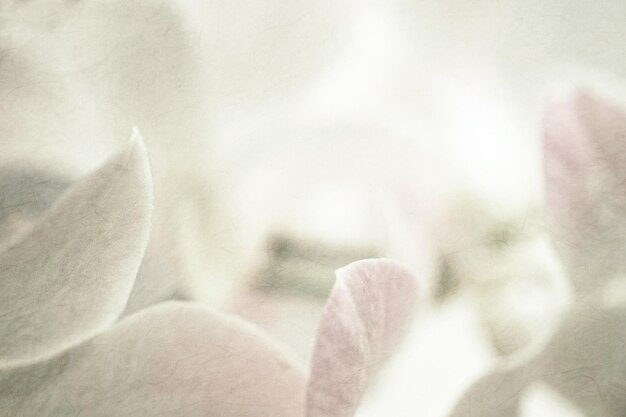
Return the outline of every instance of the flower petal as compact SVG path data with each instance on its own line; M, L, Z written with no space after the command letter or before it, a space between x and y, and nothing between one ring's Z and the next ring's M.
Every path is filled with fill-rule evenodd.
M554 105L548 110L545 120L544 149L545 159L546 203L557 246L565 259L576 288L583 293L590 291L626 268L622 251L626 248L626 140L626 113L612 104L586 92L581 92L568 101Z
M353 415L367 386L370 375L391 352L396 347L416 299L416 280L408 270L394 262L382 259L358 261L337 271L337 280L324 311L313 356L312 368L307 395L307 417L327 416L340 417Z
M372 390L368 391L366 399L357 411L357 417L402 416L438 417L447 415L464 392L493 366L493 353L491 345L484 335L484 328L477 310L469 303L469 297L459 295L437 304L420 306L423 313L411 323L406 339L382 371ZM416 395L416 393L428 393L425 395Z
M37 219L65 192L71 181L69 176L51 169L42 169L33 167L32 160L27 163L3 163L0 169L0 246L5 246L20 239L22 234L27 231L32 224L36 223Z
M520 406L520 417L585 417L572 403L564 398L556 391L543 383L539 382L534 384L525 391Z
M199 305L181 302L167 302L132 315L109 331L101 334L82 345L48 361L6 372L0 378L0 409L8 415L19 415L24 417L86 415L93 417L131 416L136 417L201 417L209 416L230 417L291 417L303 415L306 377L303 372L282 348L275 344L256 328L236 319L213 312Z
M147 243L152 205L152 182L146 153L138 132L135 132L132 143L98 170L74 186L17 242L5 249L0 255L0 364L14 364L18 362L34 360L52 354L94 334L114 321L125 306Z
M522 391L535 380L534 369L524 368L519 368L514 370L497 372L492 373L484 377L473 386L469 390L463 397L450 417L465 417L469 416L492 417L517 417L519 411Z
M545 381L554 387L573 404L577 406L588 416L622 416L626 407L623 378L626 371L626 354L624 350L626 310L624 307L613 309L604 309L587 306L580 306L569 316L542 358L536 362L543 371Z
M626 397L624 393L623 375L626 371L626 357L623 347L626 336L626 328L623 324L626 317L626 308L606 310L588 306L579 306L570 312L549 346L537 357L528 363L518 368L506 371L496 372L484 378L467 393L452 416L478 415L482 417L493 416L518 416L524 391L534 382L543 381L553 388L569 402L578 407L588 416L621 416L626 408Z

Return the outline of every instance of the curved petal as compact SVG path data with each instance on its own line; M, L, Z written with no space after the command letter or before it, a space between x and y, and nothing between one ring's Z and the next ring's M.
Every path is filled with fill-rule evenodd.
M626 407L626 398L624 378L626 371L626 354L624 348L626 337L626 311L624 307L613 309L604 309L585 306L581 306L569 316L547 351L539 361L537 366L543 370L544 380L548 383L573 404L577 406L588 416L622 416Z
M581 306L571 311L551 343L541 355L522 367L508 371L494 373L484 378L468 391L452 415L456 417L475 415L483 417L492 416L518 416L524 392L534 382L543 381L588 416L621 416L626 408L626 397L624 390L623 376L626 371L626 355L623 348L626 337L626 328L623 324L626 317L626 308L606 310L585 306Z
M306 377L290 357L255 327L233 318L213 312L199 305L181 302L167 302L133 315L109 331L101 334L82 345L50 360L0 375L0 409L7 413L24 417L88 415L92 417L113 417L122 416L145 417L291 417L303 415Z
M538 382L531 385L524 393L520 406L520 417L586 417L572 403L561 396L558 392L541 382Z
M546 202L555 240L567 263L575 286L580 292L589 292L615 275L626 270L626 263L622 254L626 246L626 140L626 113L614 105L587 92L580 92L569 100L553 105L547 112L545 120L544 147L545 158Z
M484 377L473 386L469 390L458 403L450 417L480 416L481 417L518 417L522 391L532 383L535 375L529 375L530 370L526 368L520 368L508 371L495 372Z
M437 306L431 305L424 306L424 314L415 319L410 327L406 340L386 365L375 385L357 411L357 417L400 416L440 417L447 415L465 391L469 387L493 367L493 349L486 337L479 313L472 305L467 296L455 296Z
M52 354L98 332L117 318L125 306L147 243L152 205L152 183L146 151L136 131L130 144L101 168L71 188L22 238L0 253L0 363L4 365L33 360Z
M397 345L416 300L416 279L408 270L392 261L383 259L357 261L337 271L337 280L324 310L313 357L312 368L307 395L307 417L331 416L340 417L353 415L367 386L370 375Z

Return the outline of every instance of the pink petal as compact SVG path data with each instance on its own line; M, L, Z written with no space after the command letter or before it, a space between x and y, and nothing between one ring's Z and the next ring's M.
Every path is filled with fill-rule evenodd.
M546 200L551 227L558 247L567 262L574 283L579 290L587 292L599 286L603 279L621 271L626 267L622 253L626 246L626 113L612 104L583 91L567 101L553 105L546 114L544 139L546 194Z
M391 260L360 260L337 271L337 280L324 311L313 356L312 368L307 395L307 417L331 416L335 417L352 416L356 409L366 388L371 375L398 344L411 311L416 301L416 280L408 270Z
M101 168L71 188L22 238L0 253L0 364L11 364L38 359L52 354L94 334L117 319L125 306L147 243L152 205L152 182L146 152L139 136L136 132L132 143L111 159Z
M302 371L285 351L253 326L233 318L213 312L199 305L180 302L167 302L131 316L112 329L51 360L0 374L0 409L4 414L25 417L60 416L121 417L297 417L303 415L306 378Z

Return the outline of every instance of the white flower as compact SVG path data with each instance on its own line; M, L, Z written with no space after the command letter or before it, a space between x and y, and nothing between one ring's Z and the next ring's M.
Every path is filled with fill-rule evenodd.
M453 415L508 416L522 415L525 401L532 397L530 389L544 384L587 416L622 416L626 407L623 382L625 326L624 269L626 265L623 254L626 241L624 231L626 192L624 185L626 115L623 110L589 93L583 92L564 102L552 106L547 113L544 138L547 202L553 239L562 256L576 291L574 304L565 313L560 327L546 347L528 362L513 369L501 370L484 378L467 393Z
M241 219L234 214L229 176L224 171L220 126L232 122L249 124L277 101L297 102L308 82L333 61L351 27L350 2L325 0L314 4L247 0L208 2L194 0L77 2L55 0L43 3L7 2L0 10L1 29L0 33L2 84L0 143L2 161L22 159L41 168L66 166L73 180L100 165L103 156L115 150L132 126L140 126L155 168L155 197L157 201L150 244L129 307L132 311L168 297L177 289L215 305L221 303L241 276L248 274L253 258L248 229L240 227ZM208 281L209 290L197 295L194 289ZM176 275L178 282L167 281ZM171 273L159 274L164 269Z
M305 377L292 358L253 327L193 304L170 302L144 310L114 325L125 307L147 243L152 209L152 179L143 143L136 131L132 142L99 169L72 187L19 239L3 250L0 256L1 286L0 403L3 415L38 416L68 416L87 412L93 416L208 415L248 415L289 416L302 407Z
M1 313L0 332L0 409L5 415L34 416L68 416L86 413L93 417L114 416L273 416L352 416L367 387L369 379L399 343L416 300L416 281L408 271L388 260L363 260L340 270L321 322L309 379L292 354L252 325L193 303L169 301L148 308L114 323L123 311L147 244L152 208L152 179L143 143L136 131L131 143L99 169L69 189L35 224L0 254Z

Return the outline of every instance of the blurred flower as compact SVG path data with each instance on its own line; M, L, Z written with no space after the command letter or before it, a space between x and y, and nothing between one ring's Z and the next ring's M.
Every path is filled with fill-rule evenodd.
M614 190L621 190L621 113L588 95L550 112L545 143L549 230L543 230L538 210L539 160L531 134L534 112L553 70L563 79L562 63L622 70L619 21L623 6L614 0L593 4L511 5L506 2L466 6L455 2L326 0L315 4L274 0L85 2L8 2L0 7L1 147L0 268L14 278L0 285L5 321L0 359L7 372L0 374L0 406L69 414L89 408L96 415L174 413L269 414L351 415L357 410L365 415L446 415L466 386L495 367L513 382L499 384L493 401L512 384L525 389L521 411L557 396L560 382L568 399L589 388L544 374L557 363L580 364L579 349L567 357L573 339L589 347L594 362L615 356L613 341L599 347L593 339L617 326L624 297L622 205ZM123 152L138 172L126 189L108 189L95 178L76 181L97 166L133 125L141 125L154 168L155 209L150 211L152 190L141 143ZM419 318L409 322L408 340L381 374L372 396L362 397L370 378L396 342L386 333L397 333L381 310L402 322L413 304L409 272L388 261L363 261L340 271L334 284L331 271L357 259L383 256L401 260L421 279ZM171 298L189 298L245 316L313 359L309 388L295 360L251 326L192 304L174 302L143 308ZM605 412L592 393L574 401L596 414ZM608 379L612 388L622 384L610 371L595 369ZM105 164L103 177L123 166L119 161ZM116 398L133 391L124 401L107 401L102 386ZM573 296L558 259L564 263L575 291ZM102 367L117 358L122 365L108 371ZM151 403L156 396L168 398L168 406ZM67 186L68 194L46 211ZM320 334L312 327L321 313ZM258 386L258 377L277 383ZM104 181L124 188L124 180ZM407 290L398 294L389 281ZM413 390L433 393L418 398Z
M559 250L575 289L574 304L565 311L560 327L545 348L525 364L497 372L484 378L467 393L455 412L454 416L465 416L469 413L484 416L523 415L540 393L553 389L555 401L570 412L566 415L621 416L626 408L626 397L623 390L623 356L625 291L623 250L626 237L624 233L624 136L626 132L626 112L586 91L564 102L552 106L546 115L544 140L547 204L553 241Z
M350 1L323 1L313 5L283 1L223 1L210 3L188 0L157 2L77 2L57 0L48 2L8 2L0 7L1 85L3 121L0 125L0 142L3 164L26 162L45 172L55 172L62 166L70 183L101 164L102 158L118 146L132 126L140 125L155 168L155 197L157 201L150 243L128 308L129 312L170 297L177 291L218 306L238 282L254 267L258 238L244 226L240 213L233 209L232 179L227 175L225 157L232 144L218 141L225 120L245 125L264 115L265 109L298 102L305 86L337 56L351 27Z
M304 375L289 355L253 327L193 304L169 302L142 311L111 327L124 310L146 247L152 209L152 180L144 145L136 131L131 143L99 169L72 187L21 236L4 248L0 256L2 316L0 354L0 409L4 415L36 416L45 415L69 415L86 412L93 416L188 415L244 415L291 416L303 406Z
M0 410L8 415L32 416L88 413L93 416L206 416L352 416L367 387L369 379L400 342L416 301L416 280L406 269L388 260L363 260L341 269L321 320L308 386L306 375L291 353L250 324L192 303L168 301L145 309L115 324L127 301L148 240L152 207L152 182L146 152L137 131L130 144L100 168L70 188L50 209L4 248L0 255L2 310L0 357Z

